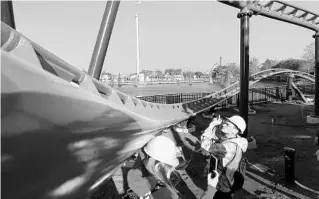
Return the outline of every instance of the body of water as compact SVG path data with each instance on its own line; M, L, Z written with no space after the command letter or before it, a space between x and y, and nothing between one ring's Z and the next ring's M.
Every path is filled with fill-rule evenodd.
M222 89L222 86L217 83L210 85L207 83L195 83L191 85L185 83L177 85L178 84L166 84L150 85L146 85L142 87L136 87L132 85L123 85L121 88L115 87L114 88L122 92L132 96L147 96L164 94L179 93L195 93L204 92L206 93L215 92ZM270 80L262 80L253 85L252 88L269 87L281 85L285 84L285 82L277 82Z

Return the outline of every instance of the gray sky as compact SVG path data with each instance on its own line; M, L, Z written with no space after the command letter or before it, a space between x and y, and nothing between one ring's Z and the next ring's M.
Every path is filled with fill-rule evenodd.
M221 55L224 63L234 62L239 63L239 20L236 16L239 10L217 2L174 1L142 2L140 6L140 69L146 69L150 70L170 68L182 68L186 66L193 70L206 71L219 61ZM14 1L13 5L15 14L17 30L29 38L79 69L88 68L106 3L105 1L72 1L68 2L58 1L37 1L33 2L19 1ZM275 59L300 58L306 46L315 40L311 37L315 32L297 26L259 16L253 16L250 21L250 56L258 57L262 63L267 58ZM113 73L133 73L136 69L136 46L135 23L136 3L132 1L121 1L105 61L103 70ZM319 1L294 1L294 5L299 5L314 12L319 13Z

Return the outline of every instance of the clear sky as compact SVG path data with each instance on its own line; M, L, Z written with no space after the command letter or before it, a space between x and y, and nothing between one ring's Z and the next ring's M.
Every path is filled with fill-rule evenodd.
M218 2L201 1L163 1L153 2L142 1L139 11L140 15L140 69L146 69L150 70L170 68L182 68L186 66L193 70L206 71L219 61L220 55L224 63L234 62L239 63L239 31L240 23L237 14L239 10ZM20 1L13 1L17 30L29 38L79 69L88 68L102 17L107 1L51 1L36 1L32 2ZM314 32L294 25L270 19L260 16L253 16L250 21L250 56L258 57L261 63L267 58L275 59L300 58L306 46L315 40L311 37ZM135 25L136 3L132 1L121 1L106 57L103 70L113 73L132 73L136 71L136 34ZM319 13L319 1L293 1L294 5L299 5L314 12Z

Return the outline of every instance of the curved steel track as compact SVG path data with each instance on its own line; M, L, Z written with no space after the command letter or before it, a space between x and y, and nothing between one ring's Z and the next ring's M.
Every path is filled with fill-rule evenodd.
M85 196L111 174L113 170L135 151L144 145L161 130L211 108L239 92L239 86L237 82L224 89L198 100L186 103L172 104L159 104L143 101L106 86L55 56L14 30L2 23L1 56L2 60L1 81L1 105L2 132L1 137L2 151L1 155L2 177L2 193L4 198L76 198ZM314 82L314 77L308 74L285 69L271 69L254 74L250 78L251 85L266 77L283 73L287 73L307 79Z

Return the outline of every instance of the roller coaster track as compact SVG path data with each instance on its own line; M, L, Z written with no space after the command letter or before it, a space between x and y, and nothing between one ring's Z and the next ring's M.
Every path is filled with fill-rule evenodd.
M218 2L240 9L246 8L251 11L256 15L259 15L278 20L286 22L299 26L318 32L319 30L319 16L318 14L308 10L292 4L286 1L262 1L258 0L250 1L244 1L222 0L218 0Z
M4 198L20 198L31 193L15 190L33 190L30 186L36 189L32 194L46 198L73 198L75 193L79 196L84 196L98 185L111 174L114 169L135 151L140 148L161 130L211 108L239 92L239 83L237 82L224 89L198 100L186 103L172 104L160 104L143 101L102 84L44 49L8 26L2 22L1 55L2 60L1 81L1 113L2 125L1 130L2 148L1 161ZM287 73L304 78L314 83L314 76L296 71L284 69L270 69L251 75L249 84L251 85L269 76Z

